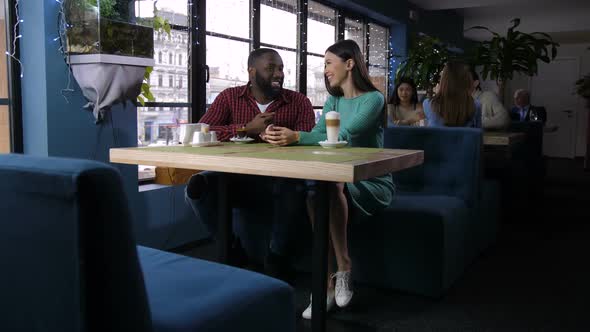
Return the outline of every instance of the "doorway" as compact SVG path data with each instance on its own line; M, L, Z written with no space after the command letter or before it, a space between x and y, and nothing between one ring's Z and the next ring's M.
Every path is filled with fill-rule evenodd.
M579 77L580 69L579 58L573 57L562 58L557 58L553 61L549 63L539 63L538 75L531 78L531 104L537 106L544 106L547 111L547 124L557 125L558 129L554 132L545 132L543 140L543 154L550 157L569 158L575 158L576 145L577 113L579 112L581 103L579 98L575 93L575 82Z

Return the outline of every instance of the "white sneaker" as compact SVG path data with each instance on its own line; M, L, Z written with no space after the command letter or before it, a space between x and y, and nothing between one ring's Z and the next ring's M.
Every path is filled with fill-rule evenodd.
M342 308L347 306L350 302L354 293L352 289L351 271L339 271L332 276L336 278L335 289L335 301L338 306Z
M328 290L326 300L326 312L328 312L334 307L335 303L335 295L334 290ZM310 303L308 307L306 308L302 314L303 319L311 319L312 315L312 297L310 294Z

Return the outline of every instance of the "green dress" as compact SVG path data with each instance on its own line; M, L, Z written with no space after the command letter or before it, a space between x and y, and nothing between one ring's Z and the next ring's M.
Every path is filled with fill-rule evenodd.
M354 98L347 99L343 97L330 96L324 105L322 116L311 132L300 132L299 145L315 145L327 139L325 120L325 114L330 111L335 111L341 114L339 140L345 140L353 147L360 147L383 148L383 142L383 117L384 97L379 91L365 93ZM365 216L371 216L385 208L391 203L394 193L394 187L391 173L366 180L353 183L346 183L353 205Z

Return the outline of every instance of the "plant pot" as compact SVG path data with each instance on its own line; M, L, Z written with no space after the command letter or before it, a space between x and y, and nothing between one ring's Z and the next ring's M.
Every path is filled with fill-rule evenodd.
M144 76L146 67L155 65L153 59L102 54L88 54L84 55L73 55L68 57L72 69L73 75L80 87L84 96L88 101L85 107L93 112L96 122L100 122L103 118L105 112L109 110L114 104L123 103L127 101L135 101L140 93L141 86Z

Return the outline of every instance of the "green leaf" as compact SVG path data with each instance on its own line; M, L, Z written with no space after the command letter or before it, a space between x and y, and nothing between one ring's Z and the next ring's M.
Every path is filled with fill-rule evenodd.
M137 98L138 102L143 106L145 106L145 100L140 94Z

